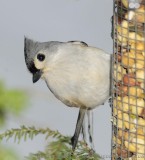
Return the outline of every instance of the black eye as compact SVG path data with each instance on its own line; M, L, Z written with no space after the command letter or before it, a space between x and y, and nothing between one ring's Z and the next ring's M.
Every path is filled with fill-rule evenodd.
M45 57L45 55L43 54L39 54L38 53L37 58L39 61L44 61Z

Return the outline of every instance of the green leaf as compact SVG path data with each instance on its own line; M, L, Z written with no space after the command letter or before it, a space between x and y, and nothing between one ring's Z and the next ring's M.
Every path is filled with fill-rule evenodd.
M18 115L26 106L27 100L28 102L28 97L27 97L25 92L21 90L15 89L7 89L4 84L0 80L0 126L1 128L3 124L4 125L6 118L6 114L9 113L13 113L14 115Z
M19 160L17 156L16 157L16 153L15 155L14 153L11 149L7 149L7 148L1 145L0 146L0 160Z

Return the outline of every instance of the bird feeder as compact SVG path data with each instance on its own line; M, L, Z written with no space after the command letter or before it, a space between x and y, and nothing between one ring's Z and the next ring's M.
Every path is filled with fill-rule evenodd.
M112 160L145 160L145 0L114 0L113 30L113 34L114 48L112 64L112 112L112 152L111 154Z

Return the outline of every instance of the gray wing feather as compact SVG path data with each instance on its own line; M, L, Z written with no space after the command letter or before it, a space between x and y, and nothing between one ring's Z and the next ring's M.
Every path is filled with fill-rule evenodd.
M80 45L88 47L88 44L82 41L68 41L67 43L77 44Z

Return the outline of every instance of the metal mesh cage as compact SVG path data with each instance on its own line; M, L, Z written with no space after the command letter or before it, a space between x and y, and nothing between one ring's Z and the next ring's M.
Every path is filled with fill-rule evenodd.
M113 122L112 141L112 160L145 160L145 0L114 0L113 30L114 50L112 64L113 65L112 74L113 79L112 82L112 98L113 102L112 117Z

